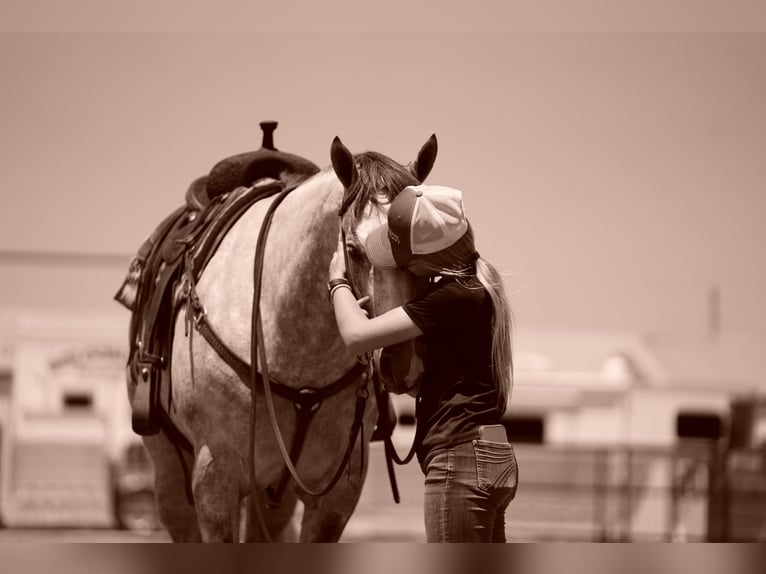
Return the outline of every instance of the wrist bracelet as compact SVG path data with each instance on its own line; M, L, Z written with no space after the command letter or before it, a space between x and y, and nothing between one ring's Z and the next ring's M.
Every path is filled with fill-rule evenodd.
M344 278L337 278L329 281L327 285L330 302L332 303L332 300L334 293L338 288L345 287L351 288L350 282Z
M333 303L333 297L336 291L340 290L341 289L346 288L350 291L352 290L350 284L346 283L341 283L334 285L331 289L329 293L330 302Z
M350 287L350 282L345 278L337 278L329 281L327 284L328 291L332 290L335 286L340 285L349 285Z

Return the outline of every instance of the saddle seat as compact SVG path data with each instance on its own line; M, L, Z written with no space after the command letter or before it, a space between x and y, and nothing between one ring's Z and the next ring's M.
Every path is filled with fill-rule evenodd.
M273 134L278 122L266 121L260 123L263 133L263 141L260 150L233 155L223 159L216 163L208 174L193 181L186 193L186 204L191 210L200 211L212 200L221 195L229 193L238 187L250 187L257 181L269 178L282 181L286 174L293 176L312 176L320 170L314 163L302 157L275 149L273 142Z

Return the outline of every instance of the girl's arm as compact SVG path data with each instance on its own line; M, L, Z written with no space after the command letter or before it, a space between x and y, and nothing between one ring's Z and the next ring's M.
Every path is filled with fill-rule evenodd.
M357 301L350 289L346 288L339 288L333 294L333 304L336 320L342 339L349 350L356 354L360 354L406 341L422 335L422 331L405 312L401 307L397 307L379 316L369 319L360 306L366 298Z
M369 298L365 297L357 301L350 288L339 288L332 294L332 302L337 323L342 339L349 350L356 354L360 354L406 341L420 336L422 332L400 306L370 320L361 306ZM346 270L344 253L345 246L339 233L338 244L329 266L329 280L344 277Z

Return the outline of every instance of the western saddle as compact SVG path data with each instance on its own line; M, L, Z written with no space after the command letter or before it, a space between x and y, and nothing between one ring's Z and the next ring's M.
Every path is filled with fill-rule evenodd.
M218 162L208 174L194 180L186 192L185 203L167 216L142 245L132 261L125 281L115 296L116 300L132 311L128 368L135 390L132 406L132 424L134 432L140 435L156 434L160 428L160 419L171 406L170 361L175 319L184 299L184 282L197 280L227 232L247 209L257 201L280 192L288 185L296 185L320 171L319 167L305 158L277 150L274 146L273 134L278 122L267 121L260 124L263 134L262 146L258 150L228 157Z

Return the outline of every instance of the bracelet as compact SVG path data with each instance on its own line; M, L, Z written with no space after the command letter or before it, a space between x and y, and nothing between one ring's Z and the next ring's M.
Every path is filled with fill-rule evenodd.
M327 285L330 300L332 303L332 298L336 290L343 287L351 288L350 282L347 279L343 278L332 279Z
M327 284L328 291L332 290L332 288L336 286L341 284L350 286L350 282L345 278L337 278L329 281Z
M345 283L341 283L336 285L331 289L329 295L330 301L332 304L334 294L339 290L345 288L349 289L349 291L351 291L351 287L349 284Z

